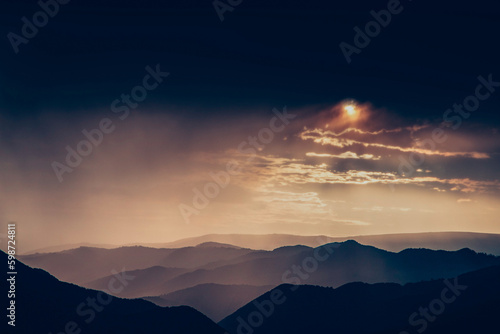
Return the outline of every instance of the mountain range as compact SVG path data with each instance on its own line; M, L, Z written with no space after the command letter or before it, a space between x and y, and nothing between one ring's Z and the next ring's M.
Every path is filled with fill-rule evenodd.
M50 253L83 247L102 248L110 249L126 246L139 246L157 248L174 248L193 247L205 243L213 243L230 245L258 250L271 250L284 246L303 245L311 247L317 247L326 243L354 240L360 243L395 252L410 248L425 248L437 250L458 250L464 248L469 248L476 251L500 256L500 234L461 232L429 232L425 233L413 233L335 237L331 237L323 235L311 236L305 236L282 234L253 235L249 234L212 234L178 240L173 242L114 245L85 243L61 245L32 250L21 254Z
M58 253L36 254L19 257L28 265L45 269L60 279L97 290L106 291L115 273L125 267L127 275L135 277L125 290L120 292L120 297L133 298L143 297L161 306L188 305L197 308L213 320L218 321L270 288L285 283L315 285L335 288L350 282L379 283L388 282L402 284L455 276L491 266L500 265L500 257L478 253L468 249L450 252L424 249L408 249L397 253L359 244L355 240L341 243L331 243L315 248L304 246L290 246L278 248L272 251L247 249L211 243L177 249L158 249L142 247L124 247L116 249L81 248Z
M2 321L2 333L81 333L119 334L156 333L187 334L198 333L223 334L226 332L201 313L190 307L185 306L168 308L160 307L148 301L137 299L133 300L114 297L102 292L83 288L69 283L61 282L43 270L30 268L17 260L16 268L15 295L16 318L15 327L8 326L6 320ZM123 282L116 278L113 285L118 290L127 288L127 279L122 278ZM9 291L8 281L4 278L0 284L2 291ZM0 250L0 261L7 264L7 255Z
M218 323L230 333L239 334L272 334L276 333L299 334L305 333L324 334L411 334L416 333L437 334L451 333L458 334L483 333L492 333L492 329L498 328L498 316L500 309L500 266L494 266L451 278L402 285L391 283L368 284L356 282L347 284L335 289L308 285L303 286L281 285L257 298Z
M102 292L59 281L44 270L31 268L18 261L16 280L16 325L15 332L4 323L5 333L62 333L81 332L111 334L126 333L160 333L183 334L193 333L242 334L306 333L375 334L452 333L456 334L489 333L498 326L498 315L500 311L500 265L492 265L490 261L498 258L475 253L467 249L456 252L438 252L421 249L399 252L404 256L421 257L418 263L439 259L444 266L450 268L459 263L479 262L475 265L486 267L456 276L442 276L436 279L403 284L351 282L336 288L311 285L309 280L302 285L283 284L273 287L201 285L156 297L150 297L158 304L188 303L195 303L199 309L210 309L218 303L226 304L224 310L212 311L211 318L221 318L224 312L233 311L217 324L189 306L173 307L162 307L141 299L124 299ZM109 280L107 288L120 296L137 280L132 274L116 272ZM347 251L348 253L385 252L372 247L360 245L354 242L329 245L338 253ZM0 285L4 292L8 290L8 282L4 279ZM226 296L236 296L234 304L228 304ZM0 260L7 262L7 255L0 251Z

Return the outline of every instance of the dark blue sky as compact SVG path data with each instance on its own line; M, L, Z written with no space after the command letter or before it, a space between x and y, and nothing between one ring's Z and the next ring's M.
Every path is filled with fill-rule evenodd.
M358 55L354 53L352 63L348 65L339 47L340 42L353 43L355 25L362 27L373 18L368 13L386 8L388 1L275 1L245 0L231 12L225 13L224 23L219 20L211 1L83 1L73 0L61 7L58 14L26 45L21 45L19 54L15 54L6 36L9 31L20 33L22 15L30 18L39 8L35 1L20 0L5 5L0 16L3 35L1 47L2 56L0 105L3 113L28 116L47 109L86 113L109 104L119 94L128 90L142 78L145 66L158 63L171 74L170 80L146 101L153 105L166 103L191 106L197 105L216 112L223 106L261 105L270 106L285 104L295 106L330 103L349 97L371 102L378 106L396 109L405 116L424 119L439 115L455 101L460 101L474 89L477 75L500 74L497 34L500 29L499 5L494 1L401 1L404 11L392 17L392 22ZM498 94L482 106L476 118L485 122L498 122L499 99Z

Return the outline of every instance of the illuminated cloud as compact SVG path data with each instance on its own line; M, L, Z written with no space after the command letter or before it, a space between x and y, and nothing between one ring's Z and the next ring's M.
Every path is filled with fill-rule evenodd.
M311 157L333 158L346 159L354 159L375 160L380 160L382 156L375 156L372 154L367 154L357 155L359 154L352 152L348 151L341 154L336 155L334 154L322 153L318 153L310 152L306 153L306 156Z
M338 133L331 131L327 132L332 136L339 137L351 133L355 133L357 134L377 136L378 135L393 133L399 133L403 131L407 131L411 133L424 129L429 127L429 125L415 125L413 126L396 128L394 129L383 129L375 131L371 131L354 128L348 128Z
M357 220L344 220L341 222L345 222L347 226L348 225L363 226L367 226L372 225L371 223Z
M409 153L416 153L434 156L451 157L464 157L478 159L485 159L490 158L489 154L481 152L446 152L416 147L405 147L373 142L365 142L357 140L344 138L339 138L338 134L327 130L317 129L310 130L305 130L298 135L303 140L311 140L322 145L328 145L340 148L350 147L356 145L360 145L366 148L370 147Z
M246 181L253 178L258 179L265 184L271 184L285 186L289 185L312 184L333 184L356 185L384 184L391 185L410 185L425 186L434 191L443 192L449 191L469 193L474 192L491 192L500 191L500 181L496 180L487 181L483 180L473 180L469 178L455 178L449 179L430 176L401 177L395 172L386 172L362 170L353 170L341 171L331 170L326 163L314 164L309 164L297 159L276 158L268 155L268 157L260 157L257 162L250 164L245 171Z
M471 199L467 199L461 198L462 199L458 199L457 202L460 203L469 203L473 201Z

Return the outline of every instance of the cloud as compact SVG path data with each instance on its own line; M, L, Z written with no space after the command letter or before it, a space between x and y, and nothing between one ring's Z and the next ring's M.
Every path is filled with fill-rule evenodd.
M389 185L414 185L426 187L441 192L451 191L467 193L478 192L491 192L500 191L500 181L496 180L475 180L468 178L442 178L435 176L400 177L396 172L389 172L362 170L352 170L340 171L332 169L325 163L315 164L307 163L298 159L290 159L268 156L266 157L261 157L255 162L249 165L244 171L245 175L244 179L249 183L252 178L261 180L257 183L269 184L280 186L300 185L309 184L333 184L356 185L386 184Z
M380 160L382 156L375 156L372 154L365 154L359 155L356 153L349 151L337 155L333 154L323 153L318 153L310 152L306 153L306 156L311 157L321 157L330 158L349 159L353 159L374 160Z
M371 223L357 220L339 220L339 222L342 222L346 224L347 225L363 226L367 226L372 225Z
M473 201L471 199L467 199L461 198L462 199L458 199L457 202L460 203L468 203Z
M391 211L402 212L408 212L412 210L411 208L401 207L391 207L375 206L374 206L366 208L364 207L353 207L352 210L354 211L358 211L377 212Z
M408 153L416 153L434 156L451 157L463 157L477 159L486 159L491 158L489 154L481 152L457 152L433 150L423 148L415 146L413 147L406 147L373 142L366 142L358 140L343 138L338 138L337 134L331 131L319 129L306 129L299 134L299 138L303 140L311 140L315 143L323 145L327 145L342 148L350 147L358 145L368 148L372 147Z
M413 126L401 127L393 129L383 129L375 131L371 131L354 128L348 128L338 133L331 131L330 130L330 134L336 137L339 137L350 133L354 133L366 135L372 135L374 136L384 134L395 133L399 133L404 131L408 131L411 133L424 129L429 127L431 125L415 125Z

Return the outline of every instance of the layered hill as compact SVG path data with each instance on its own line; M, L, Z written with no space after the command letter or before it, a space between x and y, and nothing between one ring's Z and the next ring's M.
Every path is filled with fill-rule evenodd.
M74 283L81 284L101 278L110 274L112 269L119 270L123 268L130 270L145 269L156 266L193 269L213 262L230 260L252 252L250 249L244 249L232 246L210 245L201 245L197 247L188 247L177 249L161 249L137 246L108 249L84 247L53 253L41 253L19 256L19 259L28 265L46 270L61 280Z
M246 248L257 249L270 250L284 246L303 245L311 247L317 247L326 243L337 242L343 242L349 240L354 240L362 244L371 245L383 249L396 252L409 248L424 248L436 250L445 250L452 251L465 248L469 248L476 251L500 256L500 234L477 233L463 232L430 232L426 233L411 233L357 236L339 237L331 237L322 235L314 236L302 236L282 234L255 235L243 234L213 234L197 237L182 239L174 242L166 243L157 243L148 245L154 247L181 247L194 246L201 243L210 241L230 244Z
M141 247L121 248L115 250L99 249L79 249L60 253L31 255L25 258L38 261L37 265L48 265L43 268L50 271L53 265L61 279L78 277L78 281L73 282L95 290L110 291L109 283L119 269L150 265L142 269L126 270L126 274L135 278L118 296L130 298L146 297L159 305L189 305L209 315L212 319L219 320L263 292L263 287L272 287L285 283L315 285L327 287L337 287L352 282L378 283L389 282L402 284L455 276L491 266L500 265L500 258L490 255L480 254L468 249L450 252L424 249L409 249L395 253L360 244L354 241L347 241L342 243L333 243L314 248L303 246L288 246L269 251L244 249L210 244L179 249L154 249ZM84 269L91 268L92 277L104 273L103 277L81 284L82 277L91 277Z
M111 334L161 333L182 334L203 333L222 334L225 332L207 317L190 307L163 308L145 300L131 300L114 297L99 291L82 288L72 284L61 282L43 270L30 268L18 261L16 266L15 297L15 327L8 326L5 318L2 322L2 333L46 333L77 332ZM121 289L126 291L128 279L123 277L123 282L116 278L114 284L115 292ZM3 279L0 284L2 291L9 291L7 279ZM7 256L4 252L0 252L0 261L7 263Z
M270 290L274 286L227 285L213 284L203 284L156 297L147 297L143 299L149 300L160 306L171 306L188 305L195 308L216 322L221 320L258 296Z
M392 283L377 284L351 283L335 289L315 286L302 286L282 285L257 298L223 320L219 324L233 334L240 333L267 334L282 333L295 334L310 333L321 334L325 333L352 334L399 334L421 333L436 334L451 333L458 334L481 333L492 333L498 331L498 315L500 311L500 265L461 275L457 278L453 278L401 285Z
M303 245L311 247L317 247L326 243L354 240L360 243L395 252L410 248L423 248L452 251L467 248L477 251L500 256L500 234L460 232L429 232L425 233L414 233L371 235L340 237L332 237L323 235L311 236L305 236L282 234L255 235L247 234L212 234L182 239L173 242L132 244L122 245L92 244L88 243L60 245L33 250L26 253L27 254L60 252L66 250L84 247L105 248L109 249L113 248L137 246L156 248L176 248L193 247L205 243L223 244L252 249L271 250L284 246Z

